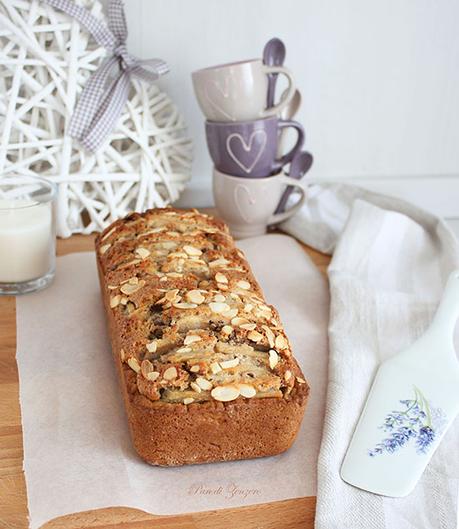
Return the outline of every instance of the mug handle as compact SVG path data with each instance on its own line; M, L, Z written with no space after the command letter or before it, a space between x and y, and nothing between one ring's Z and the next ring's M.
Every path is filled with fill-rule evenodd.
M281 167L290 162L291 162L297 152L300 151L303 146L305 139L305 135L303 126L299 122L292 120L279 120L279 128L280 130L291 127L297 130L298 135L296 143L290 151L282 156L278 161L278 162Z
M282 183L300 190L301 196L299 200L296 204L286 211L281 213L276 213L271 216L268 222L268 225L275 224L282 222L286 220L292 216L301 208L305 201L306 195L306 190L301 183L298 182L298 180L291 178L285 175L280 175L275 178L279 178Z
M280 111L289 103L293 96L296 89L296 86L294 81L293 76L289 69L281 66L269 66L263 65L265 75L266 74L282 74L286 76L288 81L288 87L284 92L278 104L272 107L265 109L262 114L262 117L266 117L280 114Z

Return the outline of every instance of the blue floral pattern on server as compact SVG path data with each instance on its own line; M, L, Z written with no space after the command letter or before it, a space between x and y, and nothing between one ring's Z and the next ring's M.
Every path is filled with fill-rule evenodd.
M414 387L414 399L400 400L401 409L392 411L386 415L384 422L379 428L389 435L380 441L375 447L369 450L369 456L374 457L386 453L391 454L408 445L413 446L418 454L426 454L434 441L443 430L446 423L446 416L442 409L433 407L418 388Z

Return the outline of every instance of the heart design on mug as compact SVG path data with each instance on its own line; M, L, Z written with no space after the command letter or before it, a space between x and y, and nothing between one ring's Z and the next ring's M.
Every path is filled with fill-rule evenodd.
M249 139L248 143L246 143L243 137L238 133L233 133L227 137L226 146L228 154L239 167L248 174L250 174L262 155L267 143L267 135L265 130L260 129L252 132ZM239 158L232 147L233 144L235 149L237 144L241 144L244 153L250 153L250 157L252 157L252 162L249 164L243 163L245 162ZM253 144L257 134L261 139L257 152L252 152Z
M223 114L226 118L230 120L234 120L233 116L229 114L216 102L216 99L222 98L227 100L230 94L229 85L229 79L227 76L224 81L224 86L222 87L219 81L214 80L210 82L205 85L205 95L210 104L219 112Z
M252 196L249 188L245 185L241 184L237 184L234 190L234 200L239 213L242 219L246 222L250 222L252 219L250 213L251 207L256 204L256 198Z

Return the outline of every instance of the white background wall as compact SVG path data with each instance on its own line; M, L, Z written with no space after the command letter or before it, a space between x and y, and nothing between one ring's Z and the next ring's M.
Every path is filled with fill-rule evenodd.
M225 62L260 56L265 42L274 35L282 38L287 46L286 65L294 71L304 102L298 118L305 126L307 134L306 146L316 159L310 177L319 180L352 179L365 186L402 196L449 217L459 216L459 2L454 0L125 0L130 34L129 41L130 51L143 58L161 57L171 65L171 72L160 84L172 95L185 115L195 142L194 175L185 201L197 205L210 205L211 166L204 140L204 120L193 95L190 74L194 69Z

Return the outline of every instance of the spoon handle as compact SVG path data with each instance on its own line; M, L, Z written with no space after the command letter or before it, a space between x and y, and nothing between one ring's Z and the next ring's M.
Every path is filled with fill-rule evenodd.
M278 74L276 73L271 73L273 74L268 74L268 81L267 102L267 108L271 108L274 106L275 90L277 79Z
M294 189L293 186L288 186L283 193L281 198L275 211L275 214L281 213L285 211L285 208L288 200L290 196Z

